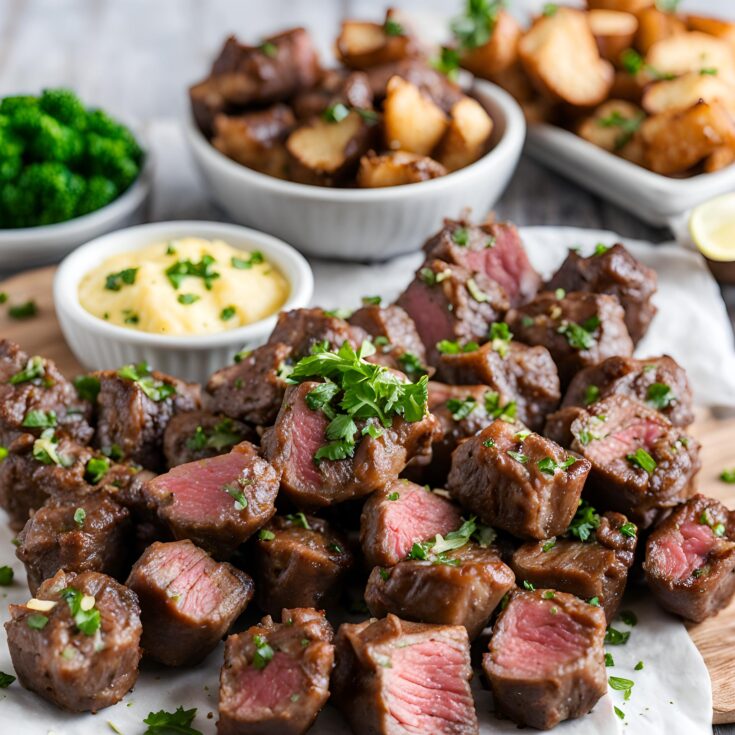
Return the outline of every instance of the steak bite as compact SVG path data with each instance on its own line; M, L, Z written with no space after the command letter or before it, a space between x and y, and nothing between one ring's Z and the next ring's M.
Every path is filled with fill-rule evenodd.
M657 276L655 271L639 262L621 243L609 247L598 245L594 254L588 257L582 257L571 249L565 260L546 286L546 290L553 291L559 288L569 291L582 291L616 296L623 307L625 322L633 342L637 344L645 334L657 310L650 300L657 289Z
M41 583L61 570L78 573L89 571L99 572L118 578L125 573L128 566L128 550L132 528L129 511L103 494L99 493L82 497L75 501L51 499L33 514L19 535L16 555L25 567L30 591L34 595Z
M437 369L438 377L448 383L460 385L484 384L498 395L499 406L515 405L515 417L530 428L538 432L543 427L546 416L558 406L561 397L559 379L556 366L549 351L543 346L530 346L511 340L512 335L504 322L491 325L491 341L474 350L442 353Z
M445 219L442 229L428 239L423 247L427 260L439 259L464 268L469 271L484 273L489 279L498 283L504 290L512 306L517 306L531 300L539 289L542 280L531 264L523 247L517 228L511 223L486 222L480 225L473 225L465 219L455 220Z
M402 618L419 622L464 626L471 640L478 636L505 594L514 587L515 577L511 569L502 562L495 547L484 548L478 544L470 542L456 549L439 551L439 542L432 544L417 544L407 559L390 568L375 567L369 577L365 594L365 600L372 615L379 618L390 612Z
M36 598L23 605L10 605L10 619L5 626L13 666L22 685L63 709L76 712L97 711L120 701L136 682L141 651L140 647L141 627L138 602L135 594L106 575L89 571L77 574L60 571L39 587Z
M337 598L347 573L354 564L354 558L343 536L334 531L324 519L297 513L292 515L277 516L261 530L254 544L253 557L258 605L265 612L272 615L285 607L305 607L324 609L331 607Z
M309 508L322 507L367 495L381 488L400 473L411 459L430 456L432 438L437 428L436 419L426 412L416 421L408 421L399 415L394 415L389 424L373 430L374 436L368 432L368 427L377 425L359 420L352 435L355 439L351 457L348 450L342 451L339 440L330 436L331 421L322 410L309 408L312 391L316 395L324 384L309 381L288 389L274 426L265 432L262 439L264 453L280 475L282 491L299 507ZM331 460L330 456L345 458Z
M668 611L697 622L715 614L727 605L735 592L735 512L730 511L718 501L698 494L680 506L657 526L647 541L644 568L646 580L657 601Z
M381 489L373 493L364 504L360 520L360 542L367 566L392 566L407 557L414 543L433 538L436 534L445 535L461 526L461 518L459 508L441 496L407 480L392 480Z
M169 422L164 433L163 442L164 455L169 468L218 455L230 451L233 446L243 441L257 441L257 434L250 426L229 417L203 411L192 411L176 414Z
M597 365L586 368L575 375L564 397L562 406L586 406L614 394L621 394L638 400L661 412L674 426L686 427L694 421L691 390L686 373L671 356L664 356L640 360L630 357L610 357Z
M550 729L565 720L579 717L587 713L607 691L607 679L604 657L605 616L603 610L566 593L550 590L518 591L511 594L509 602L496 621L488 652L483 656L483 667L492 691L496 710L518 724L543 729Z
M168 666L194 665L204 659L227 633L233 623L246 608L253 595L253 582L247 574L225 562L216 562L204 551L188 540L166 543L156 542L149 546L134 565L126 583L139 599L143 626L142 645L146 656Z
M199 386L186 383L157 371L151 371L146 362L135 365L127 365L116 371L110 370L100 371L91 375L99 381L100 386L96 406L98 419L95 438L96 444L107 454L114 452L122 458L130 459L155 472L164 466L162 450L163 436L166 426L175 413L199 408Z
M21 433L31 433L37 436L46 428L57 427L65 432L68 436L81 444L88 444L94 431L89 424L92 412L91 403L78 395L74 387L60 372L53 361L37 356L31 357L10 340L2 339L0 343L0 446L7 446Z
M272 466L258 455L257 447L243 441L226 454L178 466L148 481L143 488L143 495L149 506L156 509L158 517L177 539L189 539L219 560L228 559L236 549L271 518L275 512L274 502L278 491L278 478Z
M616 297L583 292L566 293L561 289L558 293L542 292L531 302L508 312L506 321L518 340L531 345L542 345L548 349L557 366L562 388L566 387L576 372L613 356L631 356L633 351L633 343L627 331L624 319L625 314Z
M637 539L637 528L620 513L607 513L600 516L584 503L578 512L567 538L525 543L513 553L511 565L518 579L526 581L538 588L549 588L573 594L587 601L595 599L604 610L607 621L612 622L623 596L629 570L633 563Z
M469 683L472 675L467 630L461 626L431 625L403 621L390 613L385 619L341 625L336 638L336 665L332 681L332 688L335 702L348 721L354 735L372 735L376 733L389 733L393 735L478 735L479 727Z
M337 350L347 341L356 351L368 336L362 328L351 325L346 321L320 308L304 308L281 312L275 327L268 340L268 345L283 343L291 348L291 358L295 361L310 354L313 347L326 343L328 350Z
M329 683L334 661L333 632L323 613L312 609L283 609L280 623L276 623L267 615L260 623L239 634L230 636L226 641L223 666L220 675L218 735L238 735L271 732L286 735L301 735L311 727L329 697Z
M603 510L613 510L624 514L641 528L648 528L667 509L675 506L692 495L694 477L700 468L699 443L672 424L657 411L623 395L612 395L588 407L571 422L570 431L573 440L569 448L580 454L591 463L590 479L584 493L594 505Z
M207 383L203 397L204 406L210 411L223 414L237 420L257 425L268 426L273 423L281 405L287 385L285 375L291 363L291 349L286 343L272 342L239 357L239 361L214 373Z
M590 466L589 461L571 455L554 442L524 429L522 425L499 419L460 445L452 455L452 465L446 486L455 500L485 523L521 538L546 539L564 532L574 516Z
M414 279L396 301L411 317L426 349L427 359L430 364L438 366L441 353L436 345L443 341L456 342L462 345L472 342L486 342L491 323L498 321L509 307L507 295L501 286L481 273L474 273L458 265L450 265L438 259L429 261L417 271Z

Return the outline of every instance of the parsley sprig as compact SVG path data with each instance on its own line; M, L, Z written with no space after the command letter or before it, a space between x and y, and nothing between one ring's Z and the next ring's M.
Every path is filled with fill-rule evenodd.
M590 538L592 534L600 525L600 517L594 508L586 500L581 500L574 517L567 530L566 534L585 542L592 539Z
M34 382L34 384L40 384L40 379L44 377L45 373L45 360L38 356L33 356L28 360L25 368L18 372L12 375L8 381L9 385L16 385L28 382Z
M137 364L131 364L121 367L117 372L118 376L136 383L147 397L156 402L160 402L176 393L176 388L170 384L154 378L150 367L147 362L142 362Z
M190 727L196 715L197 711L196 707L185 711L183 707L179 707L173 713L162 710L156 712L152 712L143 720L144 724L148 726L143 735L203 735L200 731Z
M100 611L96 608L94 597L86 595L81 591L71 587L67 587L61 591L60 595L62 599L66 601L73 618L75 625L79 631L88 636L94 635L99 629L101 625L101 618Z
M436 534L435 538L427 541L414 543L407 557L408 560L415 560L430 561L436 565L460 566L461 560L447 556L447 552L461 548L473 540L481 546L486 548L495 541L496 534L493 528L477 523L476 517L473 516L463 522L459 529L448 533L444 536Z
M485 44L490 38L494 29L498 14L504 5L504 0L467 0L466 8L464 14L453 19L450 26L453 34L463 49L471 50Z
M230 447L241 441L242 437L241 433L235 428L234 423L231 418L224 418L216 424L208 432L200 424L196 428L194 434L187 438L186 443L186 447L194 451L200 451L206 449L213 449L216 451L220 451Z

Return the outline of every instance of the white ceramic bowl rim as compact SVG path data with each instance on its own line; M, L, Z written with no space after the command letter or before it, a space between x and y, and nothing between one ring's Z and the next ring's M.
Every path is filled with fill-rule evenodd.
M237 176L262 188L298 195L302 197L340 202L372 202L411 197L420 191L439 190L457 185L462 177L470 176L477 168L488 165L495 158L514 145L514 138L525 133L525 120L517 103L505 90L484 80L475 79L468 90L486 94L501 108L504 120L493 120L496 126L502 121L503 132L493 148L472 164L440 177L421 182L389 187L373 188L336 188L305 184L280 179L254 170L227 157L213 146L202 133L190 114L186 119L185 128L192 145L209 157L212 163L230 175Z
M0 228L0 255L4 243L11 242L16 245L25 241L35 241L41 238L52 237L56 236L61 237L78 229L85 229L89 227L94 227L98 220L113 218L126 211L136 209L146 197L151 187L153 175L153 157L148 147L144 149L144 158L143 165L133 183L120 195L110 203L92 212L58 223L33 227L4 229ZM136 131L136 138L140 141L142 136Z
M289 282L290 293L281 310L288 310L308 303L313 292L313 276L308 261L291 246L281 240L256 230L227 223L183 220L151 223L115 231L94 239L74 251L62 261L54 279L54 299L57 309L63 309L77 324L80 329L109 338L114 337L125 343L165 348L203 350L229 346L235 343L245 343L260 336L269 325L275 324L275 314L247 325L209 335L173 336L142 332L109 323L91 314L82 307L78 298L78 284L84 275L109 256L121 252L132 251L145 247L142 243L128 248L123 246L124 240L146 234L150 243L186 237L219 238L236 248L241 241L263 251L267 259L271 259ZM98 257L91 258L92 253L97 253Z

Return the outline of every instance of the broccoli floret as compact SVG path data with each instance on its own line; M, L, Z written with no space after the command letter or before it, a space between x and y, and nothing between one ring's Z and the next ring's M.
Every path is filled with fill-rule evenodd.
M24 169L17 181L18 193L14 195L19 214L24 226L52 224L70 219L74 213L85 188L84 178L73 173L63 164L56 162L32 163Z
M6 97L0 100L0 115L14 116L19 110L38 109L38 98L28 95L19 95Z
M112 181L102 176L91 176L88 181L84 192L78 202L75 216L80 216L97 210L113 201L118 195L118 188Z
M141 163L143 155L142 150L132 132L125 126L111 118L103 111L99 109L94 109L89 111L87 122L89 131L105 138L117 141L121 141L125 144L126 155L132 159L138 165Z
M39 101L40 108L47 114L76 131L80 132L86 129L88 113L81 101L72 91L65 89L48 89L43 91Z
M30 158L41 162L45 161L68 162L80 160L84 149L84 143L80 134L55 119L49 115L42 113L35 122L33 129L27 132L27 152Z
M23 166L23 162L21 156L3 156L0 152L0 182L9 182L15 179L20 173Z
M104 176L112 180L121 192L127 189L138 175L139 168L135 160L127 155L127 146L124 140L107 138L90 132L87 137L87 143L86 162L89 172L94 175Z

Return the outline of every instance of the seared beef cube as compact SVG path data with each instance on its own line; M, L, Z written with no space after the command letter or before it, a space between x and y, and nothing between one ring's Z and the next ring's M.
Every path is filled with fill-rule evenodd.
M498 393L490 390L484 385L447 385L432 381L428 383L429 397L429 410L439 421L441 428L441 436L432 443L432 458L428 469L421 474L421 478L440 486L444 484L451 465L451 455L458 445L465 439L472 436L490 424L505 406L513 414L514 409L511 401L503 403Z
M199 409L199 386L186 383L157 371L151 371L145 363L137 365L128 365L117 371L111 370L97 372L91 375L99 380L100 388L97 398L98 421L95 442L104 452L117 454L122 458L130 459L155 472L165 465L162 452L163 433L174 413Z
M215 372L208 381L203 398L205 406L208 410L225 415L238 420L257 425L268 426L272 424L280 408L287 385L284 372L291 362L291 348L283 343L273 342L262 346L241 357L239 362Z
M88 494L92 489L85 479L86 465L95 455L90 448L78 444L65 435L52 429L46 429L39 438L23 433L10 444L7 455L0 463L0 505L8 514L10 527L16 531L22 530L31 512L41 507L51 495L66 496Z
M436 344L442 341L457 342L462 345L472 342L483 342L487 340L491 323L499 320L509 307L507 295L501 286L481 273L474 273L458 265L450 265L435 258L418 270L414 279L396 301L413 320L426 349L428 362L433 365L439 365L440 352Z
M574 439L571 433L571 426L575 419L585 414L585 409L579 406L570 406L561 408L548 416L543 430L543 434L561 446L569 449Z
M629 570L633 562L637 539L637 528L621 514L607 513L600 517L596 533L584 541L570 538L525 543L513 553L511 565L518 579L528 582L538 588L549 588L573 594L585 600L596 600L604 610L607 621L611 622L617 612L625 587Z
M94 431L89 424L92 412L91 402L79 397L74 387L60 372L53 361L37 356L31 357L11 341L4 339L0 341L0 445L6 446L22 433L40 435L44 428L57 427L81 444L88 444Z
M679 507L657 526L647 541L644 568L646 580L658 602L668 611L697 622L715 614L729 603L735 591L735 512L730 511L718 501L698 494Z
M187 540L166 543L153 543L134 564L126 583L139 599L143 627L142 644L145 656L168 666L194 665L204 659L227 633L233 623L246 608L253 595L253 582L247 574L225 562L216 562L203 550Z
M278 491L278 478L272 466L258 455L257 447L243 441L226 454L178 466L146 483L143 488L143 495L148 504L157 510L158 517L165 524L176 539L190 539L218 559L227 560L241 544L266 523L275 513L274 501Z
M241 422L228 417L204 411L193 411L176 414L169 422L164 433L163 446L167 464L169 468L190 462L215 456L230 451L233 446L243 441L257 441L257 434L252 428Z
M273 615L284 608L305 607L324 609L331 607L336 600L347 573L354 563L353 556L343 536L333 530L325 520L301 513L275 517L258 535L253 554L258 605L264 612Z
M461 516L458 508L440 495L406 480L393 480L371 495L363 506L360 522L360 540L364 557L368 566L391 566L406 558L414 543L434 538L436 534L445 535L461 526Z
M312 609L284 609L280 623L275 623L269 615L245 632L230 636L226 641L223 665L220 676L218 735L238 735L270 732L286 735L300 735L310 728L329 697L329 681L334 662L333 632L323 613Z
M692 392L685 371L670 356L664 356L639 360L629 357L610 357L597 365L586 368L575 375L564 397L562 406L586 406L610 395L621 394L638 400L661 412L675 426L685 427L693 422Z
M390 568L375 567L370 575L365 593L365 600L372 616L381 617L390 612L404 619L421 622L465 626L470 639L476 638L485 626L504 595L514 586L515 576L509 567L501 561L496 549L482 547L472 542L460 548L445 552L435 558L405 560Z
M9 649L15 671L21 685L63 709L77 712L88 711L94 712L119 702L136 683L141 650L139 645L141 634L140 612L136 596L133 592L104 574L89 571L78 574L60 572L42 584L37 592L37 597L24 605L10 605L11 618L5 625Z
M557 407L561 397L558 373L553 358L544 346L531 347L521 343L498 338L474 350L441 355L437 373L441 380L457 385L469 385L484 384L497 394L500 407L513 404L516 418L537 432L543 427L546 416Z
M517 306L531 300L536 294L541 284L541 279L531 264L524 249L517 229L513 224L488 222L475 226L465 219L456 220L446 219L441 230L427 240L423 247L427 260L438 259L461 266L470 272L481 272L503 288L512 306Z
M292 351L291 357L295 361L310 354L312 347L326 343L331 351L337 349L346 341L356 350L368 336L366 332L360 328L351 326L348 322L319 308L308 309L297 309L280 313L275 327L269 338L268 344L283 343L291 347Z
M573 440L569 448L585 457L591 463L590 480L584 494L594 506L603 510L613 510L624 514L643 529L652 525L665 509L673 507L690 497L694 491L692 481L700 467L699 443L673 425L657 411L623 395L613 395L588 407L571 423L570 432Z
M600 294L608 294L616 296L624 309L626 326L634 344L644 336L657 310L650 300L657 289L657 276L655 271L636 260L623 245L618 243L609 248L599 245L594 255L584 258L571 249L562 265L545 287L550 291L560 288L569 291L585 291Z
M523 426L499 419L459 446L452 455L452 466L447 483L447 489L460 504L487 524L506 531L520 538L545 539L564 532L575 514L586 478L590 470L590 462L571 455L551 440L525 430Z
M382 487L401 472L412 458L430 455L433 434L437 427L436 419L428 414L418 421L410 422L396 415L389 427L383 427L379 436L362 435L352 457L338 460L323 459L315 461L316 452L328 443L326 431L330 421L322 411L309 409L306 398L320 383L306 382L288 389L274 426L263 435L262 444L265 456L270 460L281 478L281 490L299 507L322 507L367 495ZM362 430L364 423L359 421L358 430Z
M520 725L549 729L565 720L579 717L589 712L607 690L607 677L604 659L605 616L603 610L566 593L550 590L520 591L511 594L509 602L496 621L488 652L483 656L483 669L492 690L496 710Z
M128 563L129 536L132 530L129 511L101 493L83 497L76 501L51 499L33 514L18 537L19 544L15 554L25 565L30 593L35 594L41 583L61 570L79 573L86 571L101 572L113 577L118 577L125 573Z
M209 77L189 87L189 99L193 118L201 132L209 138L213 132L215 117L220 114L233 111L231 104L226 101L215 78Z
M427 372L425 348L412 320L401 307L394 305L383 307L373 304L366 304L352 314L349 320L350 324L361 328L373 339L377 352L370 359L385 365L405 372L413 381Z
M317 86L299 92L289 101L299 121L305 121L321 114L326 108L338 103L343 103L347 108L373 109L373 94L367 74L361 71L349 72L344 69L326 69Z
M566 387L576 372L613 356L631 356L633 351L633 343L628 333L624 320L624 311L614 296L578 292L568 293L541 292L532 302L507 312L506 320L517 339L531 345L542 345L548 349L557 366L562 388Z
M356 735L424 733L434 735L478 735L479 729L469 682L471 678L469 643L466 629L460 626L430 625L403 621L391 614L381 620L341 625L336 638L336 665L332 681L334 699Z

